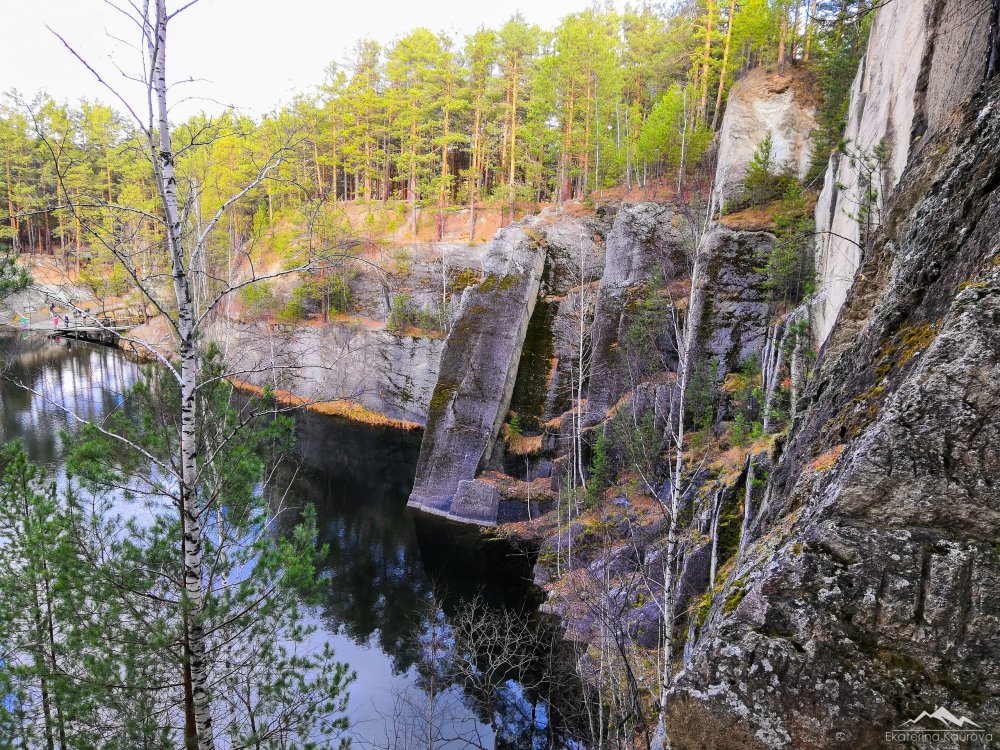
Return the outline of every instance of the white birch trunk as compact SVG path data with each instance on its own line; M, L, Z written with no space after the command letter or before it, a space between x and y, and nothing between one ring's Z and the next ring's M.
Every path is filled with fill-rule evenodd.
M181 402L181 450L180 495L183 535L183 579L190 612L189 633L189 655L195 718L199 750L214 750L214 743L207 669L205 635L200 615L204 605L203 574L203 535L197 494L198 474L198 433L196 399L198 367L193 302L182 242L182 232L167 102L166 51L168 17L165 0L156 0L154 37L151 42L152 85L156 109L158 136L158 180L166 221L166 238L171 264L171 273L178 314Z
M667 551L664 563L664 585L662 609L664 624L663 660L659 701L659 713L657 726L653 741L653 748L663 748L665 741L667 700L672 683L673 637L675 615L674 586L674 573L677 551L677 519L680 508L684 467L684 415L687 389L695 352L695 345L701 317L703 292L701 288L701 276L703 261L703 233L696 238L691 286L686 316L678 338L679 357L678 366L678 386L675 410L668 430L673 433L667 437L673 442L674 461L669 482L669 517Z

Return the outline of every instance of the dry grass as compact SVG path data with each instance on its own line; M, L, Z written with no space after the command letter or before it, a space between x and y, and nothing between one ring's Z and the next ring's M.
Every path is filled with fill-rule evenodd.
M543 435L531 436L527 436L512 431L509 424L503 424L503 436L508 453L513 455L525 457L535 455L541 451L542 447Z
M777 230L776 217L789 210L788 202L783 199L778 199L766 205L749 207L743 210L724 215L719 219L719 223L726 227L734 230L753 231L772 231ZM811 191L804 194L805 203L804 210L808 213L814 212L819 193Z
M405 420L394 419L349 400L343 399L324 401L314 401L280 389L268 389L268 393L279 403L285 406L302 407L314 412L330 416L340 417L371 426L386 427L408 431L420 430L423 426L418 423ZM262 396L265 392L265 388L232 378L230 380L234 387L244 392Z
M722 216L719 220L720 224L730 229L746 231L770 231L776 229L774 215L781 201L777 201L763 206L753 206L746 209Z

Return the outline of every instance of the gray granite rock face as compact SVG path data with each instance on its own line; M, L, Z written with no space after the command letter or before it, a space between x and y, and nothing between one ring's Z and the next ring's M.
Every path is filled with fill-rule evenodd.
M542 292L549 295L564 295L577 286L599 280L604 270L604 239L610 228L606 222L594 217L563 216L551 208L539 214L539 220L534 223L534 230L543 237L546 248L545 270Z
M501 500L499 491L494 487L478 480L463 480L458 483L458 488L448 513L450 517L468 522L476 522L486 526L496 525Z
M437 378L443 340L410 336L358 325L336 323L321 326L277 327L259 323L242 324L232 320L214 324L208 334L237 367L245 371L244 379L258 385L269 384L308 400L319 402L345 399L353 401L391 418L424 424Z
M852 154L869 154L884 138L888 148L887 164L881 174L883 200L898 183L908 163L948 121L954 108L977 90L982 81L990 27L987 0L914 0L886 4L875 13L866 52L852 88L844 137ZM814 330L819 345L828 337L861 263L859 211L865 188L859 159L834 156L831 160L816 208L816 259L819 293Z
M716 599L688 663L678 677L670 709L677 747L696 747L702 741L692 727L726 739L715 747L802 747L853 748L886 746L885 732L940 705L995 732L1000 725L1000 562L995 540L1000 536L1000 284L997 239L1000 214L1000 82L996 81L926 143L910 164L887 209L881 231L866 252L855 283L822 352L819 369L807 393L808 411L773 468L745 560ZM980 740L963 746L986 747Z
M698 333L698 361L716 361L721 378L727 373L739 371L743 362L761 352L764 346L772 311L765 285L767 278L764 269L775 240L773 235L763 232L735 231L716 224L705 241L705 273L702 317Z
M538 296L544 264L544 248L530 235L530 220L500 230L492 241L483 265L486 277L482 283L464 291L457 318L445 342L440 364L440 374L432 397L413 489L408 504L429 512L461 518L460 509L451 510L461 482L473 479L489 460L497 436L509 406L526 331ZM482 522L478 516L462 520Z
M604 419L608 412L631 387L626 365L617 344L625 338L633 318L630 307L638 287L647 282L655 270L666 284L690 275L682 219L669 204L636 203L621 205L607 239L605 265L597 293L592 334L591 377L587 393L586 424L593 425Z

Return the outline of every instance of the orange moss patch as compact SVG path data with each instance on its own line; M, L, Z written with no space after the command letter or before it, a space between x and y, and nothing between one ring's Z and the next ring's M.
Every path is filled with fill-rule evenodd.
M401 336L407 336L413 338L441 339L445 337L444 332L434 329L427 329L414 326L407 326L402 328L389 330L390 333Z
M559 415L543 423L543 427L549 430L557 430L561 428L562 420L562 415Z
M341 399L326 401L313 401L281 389L267 389L267 393L275 398L278 403L284 406L301 407L317 413L345 418L352 421L369 425L411 431L422 429L422 424L405 420L394 419L349 400ZM230 377L231 384L240 391L259 395L265 395L264 388Z
M829 470L836 462L845 449L845 445L841 444L828 450L816 458L810 463L810 467L813 471L822 472Z
M717 474L717 481L723 484L730 485L734 483L743 471L748 453L758 455L771 452L778 435L768 434L760 437L748 445L729 444L724 450L719 440L713 437L708 438L697 448L688 448L685 452L685 462L689 465L703 465ZM686 436L686 446L688 440L694 435L689 432Z
M730 229L746 231L770 231L776 229L775 216L777 205L781 201L777 201L763 206L753 206L746 209L722 216L719 220L720 224Z
M550 500L554 498L551 488L551 480L546 477L537 477L530 482L518 479L497 471L486 471L476 477L477 481L496 487L505 498L526 502L530 499L531 501Z
M530 456L541 452L543 435L531 436L526 436L522 434L514 433L510 428L510 424L503 424L503 436L506 447L510 454L518 456Z

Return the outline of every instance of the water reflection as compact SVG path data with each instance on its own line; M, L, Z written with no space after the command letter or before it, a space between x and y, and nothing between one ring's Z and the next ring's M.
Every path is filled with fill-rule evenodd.
M3 381L0 385L0 440L19 438L34 461L56 470L61 469L65 454L62 431L74 432L77 422L69 414L74 413L84 420L99 420L121 405L124 393L136 380L139 369L112 350L47 337L6 334L0 336L0 345L4 354L0 364Z
M399 725L401 701L420 702L423 689L416 666L422 655L419 637L436 613L428 606L432 599L450 616L460 600L478 593L492 606L534 607L527 581L528 564L504 543L483 540L476 530L417 515L406 508L419 449L420 434L370 428L318 415L302 414L297 424L301 467L286 467L292 495L316 505L322 542L330 546L324 570L332 591L318 613L325 637L360 676L351 689L350 709L354 736L367 746L390 745ZM32 459L61 474L66 453L62 433L72 434L75 424L68 410L87 420L99 420L122 405L123 394L138 378L140 369L115 350L79 343L9 335L1 338L6 354L0 392L0 439L20 438ZM452 689L445 697L451 734L472 732L487 746L493 746L485 712Z
M360 672L365 664L378 671L388 667L394 676L377 690L363 690L361 700L352 699L359 736L378 742L384 736L390 744L400 741L401 708L413 708L413 694L419 683L416 666L422 656L419 638L436 612L428 606L433 598L448 616L464 600L478 594L491 606L515 608L535 607L534 593L527 581L528 563L506 543L483 538L477 530L412 512L404 505L411 489L419 448L420 434L361 427L344 421L307 414L300 417L298 443L306 469L295 478L301 496L315 501L323 541L330 549L325 568L334 589L321 610L325 625L339 640L338 653L354 652L362 664L351 662ZM439 717L447 716L454 733L488 739L492 733L481 723L483 707L470 708L453 693L440 697ZM372 664L373 649L386 663Z

